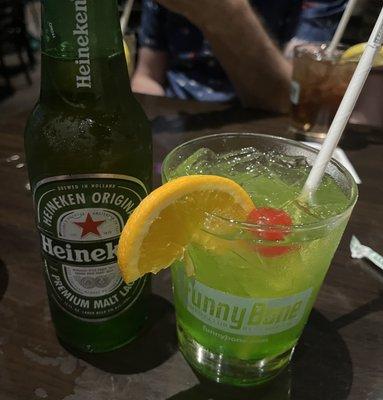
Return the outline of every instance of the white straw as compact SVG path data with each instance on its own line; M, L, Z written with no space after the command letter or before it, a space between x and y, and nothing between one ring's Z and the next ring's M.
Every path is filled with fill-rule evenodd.
M340 105L327 134L326 138L316 159L301 193L300 198L304 201L310 200L319 186L325 172L327 166L346 126L349 119L372 66L374 58L383 42L383 6L366 47Z
M129 21L134 2L134 0L128 0L125 5L122 16L121 15L120 24L122 33L124 36L126 26L128 26Z
M348 23L356 4L358 0L349 0L338 26L336 31L329 45L326 50L326 55L330 58L337 47L343 35Z

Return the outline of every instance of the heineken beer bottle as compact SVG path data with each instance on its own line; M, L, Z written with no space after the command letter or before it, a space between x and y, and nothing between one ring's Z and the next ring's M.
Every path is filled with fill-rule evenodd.
M118 15L116 0L42 0L42 70L40 98L28 122L25 134L25 146L38 230L40 238L46 284L53 323L60 339L71 347L90 352L101 352L118 348L135 337L145 321L149 281L143 278L127 286L121 279L116 262L116 247L121 230L128 217L150 188L152 167L151 133L147 119L131 92Z

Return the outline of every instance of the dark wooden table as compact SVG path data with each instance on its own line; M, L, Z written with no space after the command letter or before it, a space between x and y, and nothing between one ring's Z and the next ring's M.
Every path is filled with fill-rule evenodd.
M26 191L27 176L23 161L23 128L36 91L24 93L23 97L0 107L0 175L1 185L0 208L0 400L64 399L69 400L196 400L223 399L214 386L199 382L178 351L176 346L174 312L172 304L169 274L165 272L154 278L150 324L144 336L122 350L99 356L78 357L65 350L57 340L50 319L42 273L37 234L34 227L30 192ZM383 237L382 132L372 136L369 131L354 132L349 129L343 146L363 181L360 187L360 198L296 351L292 364L281 376L268 386L250 391L240 391L244 399L301 400L374 400L383 399L383 274L364 260L354 260L350 258L349 243L352 234L356 234L361 241L383 253ZM186 139L214 132L256 131L265 133L285 135L288 119L252 111L246 111L237 106L184 102L148 97L139 97L153 122L156 168L164 154ZM237 400L241 397L233 393L232 398Z

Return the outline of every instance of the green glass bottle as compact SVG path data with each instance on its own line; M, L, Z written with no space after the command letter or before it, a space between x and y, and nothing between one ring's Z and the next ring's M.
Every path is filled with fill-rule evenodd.
M89 352L105 352L119 347L135 338L147 317L147 302L150 282L145 278L128 285L123 282L118 271L115 252L119 235L126 220L151 187L152 161L152 147L149 123L131 91L118 16L116 0L42 0L42 71L40 99L30 117L25 132L25 148L40 240L48 295L52 318L58 337L70 347Z

